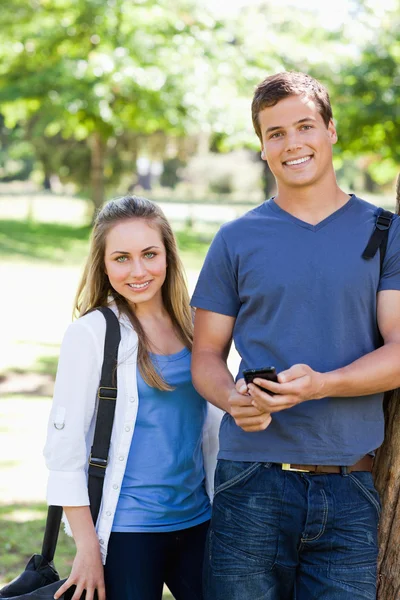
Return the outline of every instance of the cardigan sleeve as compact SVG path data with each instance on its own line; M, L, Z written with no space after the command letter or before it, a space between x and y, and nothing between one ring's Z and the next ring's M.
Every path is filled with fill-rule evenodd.
M88 325L87 317L91 317L100 330L104 329L103 340L105 333L105 322L102 315L92 313L70 325L65 334L61 347L52 406L48 424L47 437L44 454L49 473L47 492L47 500L49 504L64 506L78 506L89 505L87 486L87 465L91 442L90 436L97 408L97 391L99 383L104 350L93 330Z
M224 412L220 409L209 403L207 403L207 414L203 430L203 441L202 445L205 474L206 491L212 503L214 492L214 475L217 462L217 456L219 448L219 442L218 438L220 425Z

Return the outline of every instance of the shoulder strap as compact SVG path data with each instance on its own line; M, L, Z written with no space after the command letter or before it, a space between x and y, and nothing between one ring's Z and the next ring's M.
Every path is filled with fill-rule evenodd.
M393 214L392 212L380 208L377 214L377 216L374 230L362 255L363 258L368 260L374 257L379 248L380 251L380 268L382 269L384 259L387 245L389 229L392 222Z
M101 307L97 310L102 312L107 324L101 378L98 390L98 409L94 437L89 460L88 479L88 486L91 514L95 524L100 509L105 473L108 462L108 456L117 397L117 369L118 347L121 339L119 322L113 311L107 307Z
M88 487L91 513L94 523L96 523L101 503L105 472L107 464L117 396L117 373L116 369L120 339L120 329L119 322L112 310L107 307L101 307L97 309L101 311L106 320L106 333L104 347L104 356L98 394L99 402L94 437L89 463ZM42 554L50 563L54 557L63 510L61 506L49 506L48 511L42 548Z

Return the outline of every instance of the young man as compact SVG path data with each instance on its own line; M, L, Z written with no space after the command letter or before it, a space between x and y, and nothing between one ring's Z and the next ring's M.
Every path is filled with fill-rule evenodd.
M377 208L338 187L332 161L332 148L337 139L328 93L320 83L303 73L282 73L266 78L256 90L252 106L254 127L261 142L262 155L276 177L277 196L221 228L211 246L191 302L196 310L192 371L196 389L209 401L226 411L220 428L220 448L212 519L205 561L205 599L210 600L373 600L376 595L377 532L380 504L371 475L374 450L382 443L384 431L382 401L383 391L400 386L400 219L394 217L382 270L378 251L371 261L361 257L375 226ZM257 379L247 387L242 378L243 369L276 366L278 383ZM232 338L242 359L236 385L225 364Z

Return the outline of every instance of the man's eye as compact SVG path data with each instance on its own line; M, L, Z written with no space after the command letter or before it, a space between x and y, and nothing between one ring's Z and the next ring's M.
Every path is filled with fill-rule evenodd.
M307 130L312 129L312 126L310 125L303 125L302 128L303 129Z
M146 252L144 255L144 257L150 259L154 257L155 255L155 253L153 252Z
M276 138L281 136L282 134L281 132L277 132L273 134L269 137L273 138Z

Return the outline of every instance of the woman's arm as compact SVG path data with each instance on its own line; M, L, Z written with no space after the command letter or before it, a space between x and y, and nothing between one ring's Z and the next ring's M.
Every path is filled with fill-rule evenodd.
M86 590L86 600L93 600L95 591L97 589L98 600L105 600L104 572L100 552L100 547L94 526L90 511L89 506L75 506L71 507L63 507L71 528L76 546L76 554L70 575L66 582L62 585L54 596L55 600L59 598L73 585L77 587L71 600L80 600L83 591Z
M87 475L88 449L91 441L87 437L93 421L96 408L97 393L101 370L103 345L106 325L103 316L99 313L93 313L69 326L64 337L61 347L52 406L48 425L47 438L44 453L49 473L47 499L49 504L61 506L82 506L89 505L87 486ZM90 317L90 326L86 323Z

